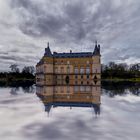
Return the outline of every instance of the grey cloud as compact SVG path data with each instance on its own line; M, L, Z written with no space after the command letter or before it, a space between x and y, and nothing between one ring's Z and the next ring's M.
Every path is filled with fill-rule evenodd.
M24 1L20 3L19 0L17 6L21 6L25 8L29 13L27 16L29 16L30 20L23 20L20 26L20 29L26 34L37 36L50 36L56 39L62 40L60 38L64 38L69 41L70 39L73 41L77 42L83 39L84 41L90 40L104 38L105 34L103 33L109 33L107 37L104 39L108 39L111 41L115 40L117 36L121 34L123 29L123 27L126 23L128 24L131 19L127 19L131 14L131 12L127 12L127 10L122 9L126 7L124 2L124 7L121 5L120 7L114 8L115 4L111 1L105 2L107 1L95 1L91 3L91 1L87 1L91 4L90 6L87 2L83 4L79 1L78 1L71 3L67 2L67 3L61 5L61 10L62 14L58 13L57 15L54 13L49 14L48 15L47 10L42 10L42 8L36 7L38 6L34 7L30 0L28 3ZM97 3L99 3L95 12L92 12L92 7ZM33 11L28 9L33 9L38 11L40 10L39 14L34 14L37 13ZM49 9L53 8L53 5L51 8L51 2L50 5ZM125 8L131 8L129 6ZM130 14L128 17L126 14Z
M1 33L0 38L1 45L4 45L3 51L1 54L7 53L8 52L8 56L12 57L12 53L16 53L18 59L18 57L22 52L24 57L30 52L34 57L29 61L34 63L37 59L41 57L41 52L45 46L42 46L38 41L42 40L42 43L45 39L45 41L50 40L52 47L51 46L52 51L59 51L66 50L69 48L73 49L73 51L81 51L81 47L85 51L93 51L94 45L94 40L99 40L101 47L103 62L107 62L111 60L118 61L125 61L130 63L131 58L135 59L139 62L140 55L138 51L139 47L140 33L139 29L140 18L138 13L140 12L140 2L137 0L136 1L130 0L123 1L113 0L90 0L84 1L76 0L68 1L62 0L58 1L44 0L37 1L29 0L9 0L10 3L7 2L8 8L9 11L13 12L13 17L9 20L0 15L0 29L4 31L5 38ZM30 41L24 41L24 37L25 38L30 38ZM22 41L17 41L17 37L23 39ZM28 61L29 55L27 55L26 61ZM7 57L3 57L2 60L9 58ZM8 50L7 49L10 45L12 47ZM16 33L15 38L12 34ZM14 61L17 58L13 58Z
M91 119L87 117L86 122L93 122L89 124L91 124L90 128L88 125L90 125L84 122L86 121L83 121L82 117L80 117L77 113L76 116L70 115L69 118L73 118L74 116L74 119L67 119L67 116L60 116L63 118L59 118L59 117L52 121L51 124L46 122L47 123L35 122L37 123L32 123L23 127L22 130L21 130L24 137L29 137L33 136L33 139L43 139L41 140L50 139L55 139L59 140L64 139L70 139L77 140L77 138L85 139L92 139L92 135L95 134L96 134L96 137L101 135L102 133L103 132L98 132L98 130L94 130L94 132L92 131L92 127L97 124L96 123L96 121L94 117ZM92 124L94 121L95 123L95 124ZM65 119L65 124L64 122ZM76 133L79 132L81 133ZM98 127L97 125L96 127Z
M39 8L39 5L33 3L33 1L29 0L12 0L10 4L12 8L22 8L33 14L37 15L41 13L41 11L44 12L40 9L42 8Z
M24 128L23 133L26 137L33 136L36 130L36 137L33 138L38 139L40 139L45 140L46 138L51 139L58 139L66 137L64 133L62 133L62 131L56 127L52 127L52 124L48 124L46 127L46 124L34 123L36 124L33 124L29 125ZM33 129L35 130L32 129L35 128L35 127L39 127L39 129L37 130ZM26 131L28 130L34 130L32 131Z

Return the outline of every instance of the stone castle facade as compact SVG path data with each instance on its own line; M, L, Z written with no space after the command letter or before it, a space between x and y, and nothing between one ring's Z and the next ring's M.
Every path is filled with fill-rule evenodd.
M101 59L100 50L100 46L96 41L94 51L92 52L74 52L70 51L69 53L62 53L54 52L53 55L50 49L49 44L49 42L47 48L45 48L45 52L44 55L38 63L37 62L36 69L36 84L41 86L45 86L58 85L56 86L62 85L66 86L67 85L71 86L75 85L100 85L101 73Z

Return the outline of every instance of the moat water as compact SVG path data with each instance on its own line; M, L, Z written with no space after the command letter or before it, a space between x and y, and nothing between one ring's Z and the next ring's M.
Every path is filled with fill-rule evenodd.
M106 83L102 87L101 93L101 97L100 114L96 114L92 107L56 107L51 109L49 113L45 112L45 107L41 100L37 97L36 92L36 86L26 87L1 87L0 90L0 139L3 140L94 140L132 140L139 140L140 138L140 85L135 83L135 84L128 85L124 83L114 85Z

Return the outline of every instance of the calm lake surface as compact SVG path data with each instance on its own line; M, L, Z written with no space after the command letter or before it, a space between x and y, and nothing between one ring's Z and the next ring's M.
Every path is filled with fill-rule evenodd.
M1 87L0 90L0 139L3 140L94 140L131 140L140 140L140 87L137 83L129 86L126 84L122 85L111 85L106 83L102 86L100 111L100 115L96 115L94 109L91 107L55 107L50 110L49 114L45 111L45 107L41 100L37 97L36 92L35 86L29 87Z

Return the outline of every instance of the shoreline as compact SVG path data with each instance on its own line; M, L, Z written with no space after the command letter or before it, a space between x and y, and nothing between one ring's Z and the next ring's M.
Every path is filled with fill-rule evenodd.
M131 78L127 79L115 78L101 78L101 81L107 81L112 82L110 81L115 82L119 82L123 81L126 82L124 81L136 82L140 82L140 78ZM25 79L27 78L20 79L16 79L8 80L4 78L0 78L0 82L22 82L20 81L25 82L29 82L27 81L35 82L35 78L33 79Z
M109 79L111 78L102 78L101 81L105 81L108 82L106 81L111 82L126 82L124 81L129 82L140 82L140 78L131 78L127 79L115 78Z

